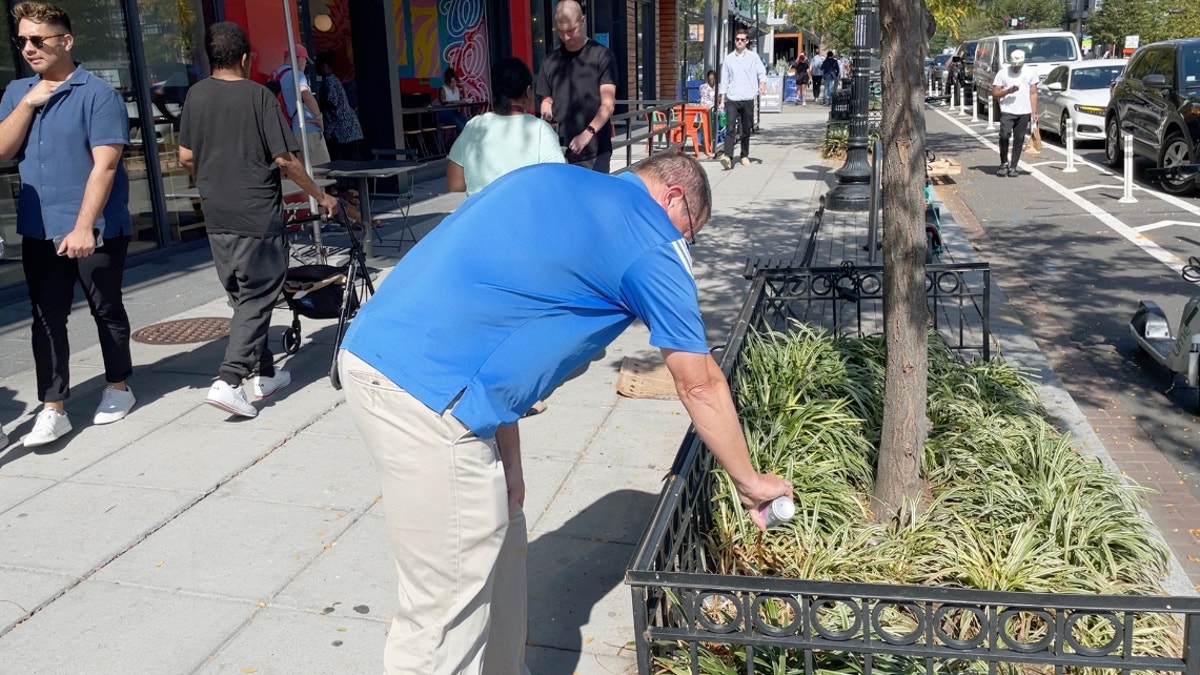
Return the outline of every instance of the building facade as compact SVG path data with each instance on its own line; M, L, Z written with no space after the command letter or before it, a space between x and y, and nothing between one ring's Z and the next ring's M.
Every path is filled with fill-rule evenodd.
M490 97L489 66L498 58L511 55L524 59L536 73L545 55L557 45L553 29L553 0L54 0L70 13L75 39L74 58L122 93L129 117L131 145L125 159L131 182L130 207L135 226L130 252L134 261L178 247L204 245L205 224L187 172L178 161L179 115L189 87L210 74L203 47L205 29L215 21L232 20L246 28L252 41L252 78L262 82L284 61L289 27L312 56L332 52L334 73L344 84L361 120L368 148L397 148L413 146L412 128L419 124L450 66L460 74L465 98L486 102ZM590 34L614 50L619 67L618 99L673 98L678 87L678 39L677 0L583 0ZM0 231L9 249L0 263L0 289L23 284L20 238L16 234L15 198L21 185L15 161L0 164ZM19 52L12 45L0 51L0 89L30 73ZM3 1L10 36L17 33L9 12L15 0Z

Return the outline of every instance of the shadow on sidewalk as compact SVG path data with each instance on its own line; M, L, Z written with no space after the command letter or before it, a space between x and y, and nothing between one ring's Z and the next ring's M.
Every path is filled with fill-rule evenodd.
M530 544L528 561L530 630L529 645L540 649L529 651L531 672L574 673L581 662L591 660L597 652L610 657L633 649L632 643L612 644L594 642L596 636L612 636L612 624L622 625L629 621L629 591L624 589L623 580L634 550L634 544L623 545L614 542L611 537L596 538L597 533L611 532L615 528L639 536L647 523L630 521L629 514L635 513L649 519L658 495L626 489L608 493L577 513L557 530L541 535ZM622 615L612 612L600 615L595 610L605 596L615 591L624 598L616 604ZM620 541L633 541L622 533Z

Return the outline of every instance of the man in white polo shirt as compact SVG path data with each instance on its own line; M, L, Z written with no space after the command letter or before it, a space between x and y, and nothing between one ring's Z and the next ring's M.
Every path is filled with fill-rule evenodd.
M741 145L740 164L750 165L749 155L750 131L753 124L754 98L765 93L766 71L758 55L748 50L748 34L744 29L735 32L735 50L726 56L723 66L723 74L720 84L718 106L725 106L728 127L723 156L719 159L725 171L731 169L735 135L740 136Z

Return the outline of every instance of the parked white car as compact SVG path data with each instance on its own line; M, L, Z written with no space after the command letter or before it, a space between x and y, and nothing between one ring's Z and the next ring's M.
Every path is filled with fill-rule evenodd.
M1039 128L1065 139L1066 128L1073 127L1076 140L1104 140L1105 111L1109 101L1112 83L1123 73L1126 63L1125 59L1102 59L1082 61L1056 66L1038 86Z

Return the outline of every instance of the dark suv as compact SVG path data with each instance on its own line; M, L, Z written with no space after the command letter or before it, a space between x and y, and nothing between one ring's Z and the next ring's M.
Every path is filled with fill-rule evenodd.
M1131 133L1134 155L1151 159L1160 168L1200 162L1200 71L1200 37L1149 44L1138 49L1130 59L1123 75L1114 83L1105 118L1105 148L1107 164L1116 168L1123 160L1123 133ZM1184 194L1196 189L1195 175L1187 178L1160 179L1161 189L1171 194Z

